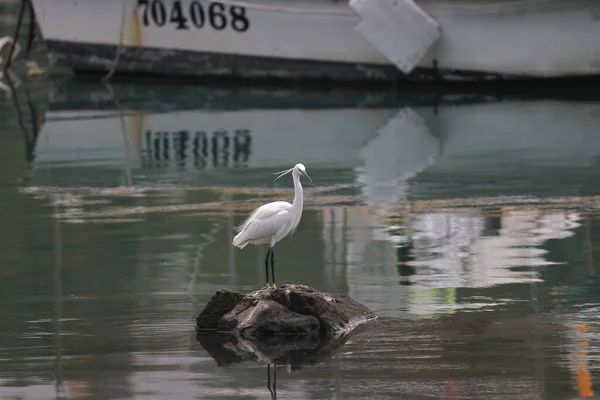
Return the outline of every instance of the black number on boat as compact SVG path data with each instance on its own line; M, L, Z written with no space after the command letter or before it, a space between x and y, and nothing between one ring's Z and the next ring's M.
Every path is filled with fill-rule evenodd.
M153 0L152 2L151 11L152 17L157 26L162 26L165 24L166 20L166 9L162 1L158 0Z
M191 2L190 7L190 16L195 26L199 29L203 27L205 22L205 17L204 10L200 2L195 0Z
M137 7L142 9L142 21L145 27L153 24L158 27L162 27L167 23L174 25L176 30L185 30L189 29L189 20L198 29L203 29L208 19L208 23L214 30L223 30L229 27L237 32L244 32L248 30L250 26L250 22L246 15L246 8L239 6L228 6L219 2L205 2L204 7L202 1L198 0L190 1L186 16L186 9L181 0L175 0L169 5L171 6L169 14L167 14L169 2L165 4L165 0L137 0Z
M249 27L249 22L246 16L246 8L237 6L232 6L230 9L230 13L232 18L231 23L233 29L239 32L245 32Z
M138 0L137 3L137 8L143 7L143 10L142 21L144 25L144 26L148 26L149 23L148 18L148 5L149 1L147 0Z
M170 16L170 22L175 23L177 30L185 30L189 29L188 24L187 25L188 19L184 15L182 6L180 1L174 1Z
M224 16L225 6L221 3L215 3L210 4L209 9L209 20L212 27L217 30L221 30L225 28L227 24L227 20L225 14Z

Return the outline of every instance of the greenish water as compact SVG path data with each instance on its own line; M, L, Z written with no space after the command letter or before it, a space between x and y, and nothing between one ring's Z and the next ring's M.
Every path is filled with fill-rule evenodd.
M16 101L0 91L0 355L0 399L231 399L270 398L267 382L267 361L275 361L279 399L565 399L596 396L599 386L600 293L596 274L600 235L599 208L600 103L545 100L498 100L474 96L402 95L360 92L141 84L115 84L109 88L95 82L29 83L18 87ZM303 283L322 290L350 295L375 310L379 320L356 330L345 342L285 353L270 349L237 349L214 338L197 341L193 320L216 290L226 288L246 292L264 286L263 247L232 248L233 227L258 204L275 199L292 199L290 177L273 182L273 173L299 163L304 163L314 183L305 185L305 209L297 234L277 244L277 283Z

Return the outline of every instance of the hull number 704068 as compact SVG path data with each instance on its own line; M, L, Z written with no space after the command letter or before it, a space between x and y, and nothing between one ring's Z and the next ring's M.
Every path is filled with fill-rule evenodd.
M187 30L191 28L200 29L210 27L215 30L219 30L231 29L237 32L246 32L250 27L250 22L247 16L245 7L237 6L228 6L218 2L206 2L195 0L190 1L180 0L175 0L171 2L163 0L137 0L137 6L142 12L142 21L145 26L153 25L158 27L162 27L172 25L177 30Z

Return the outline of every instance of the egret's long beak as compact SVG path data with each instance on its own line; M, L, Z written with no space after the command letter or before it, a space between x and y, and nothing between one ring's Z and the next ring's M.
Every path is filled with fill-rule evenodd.
M312 180L308 175L306 172L300 172L305 176L312 182Z

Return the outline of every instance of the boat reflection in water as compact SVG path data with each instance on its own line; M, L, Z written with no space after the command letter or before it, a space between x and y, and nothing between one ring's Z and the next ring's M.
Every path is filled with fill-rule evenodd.
M42 184L45 175L56 169L68 174L69 184L76 184L78 179L69 173L86 169L102 171L104 182L80 181L84 184L109 185L124 184L137 185L155 180L210 185L225 185L243 182L247 185L265 184L263 175L260 180L244 181L255 173L287 166L299 159L313 170L337 169L348 171L358 165L356 154L375 131L398 111L381 100L357 93L347 93L326 107L327 97L317 93L277 92L222 90L182 87L170 97L160 97L170 89L156 88L147 93L144 86L115 87L116 96L126 97L118 103L124 109L115 111L115 102L101 85L96 92L90 89L89 97L80 98L87 87L73 86L74 94L68 86L57 93L40 134L36 151L36 182ZM239 175L244 178L234 181L230 169L249 170ZM150 101L153 95L157 102ZM365 106L357 107L363 101Z

